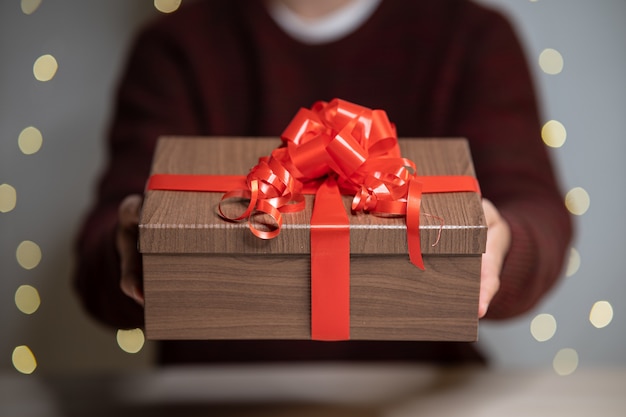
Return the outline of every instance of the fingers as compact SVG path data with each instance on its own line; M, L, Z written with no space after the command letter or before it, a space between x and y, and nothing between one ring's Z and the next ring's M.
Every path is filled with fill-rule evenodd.
M511 235L509 226L493 204L489 200L483 199L483 208L488 229L487 235L486 250L482 257L481 268L481 282L480 287L478 317L481 318L485 316L488 310L490 304L500 287L500 275L504 261L510 247Z
M139 217L143 198L139 195L130 195L123 200L119 207L118 214L118 226L116 238L117 249L120 257L121 276L120 285L122 292L130 297L138 303L143 306L144 300L142 286L141 257L137 249L138 229Z
M137 194L133 194L128 196L120 203L118 211L118 216L120 225L124 228L133 227L137 227L139 221L139 217L142 204L142 196Z
M498 275L490 272L485 272L485 268L484 265L481 274L481 280L479 298L478 318L483 318L486 314L488 310L491 301L499 289L500 283ZM483 258L483 266L485 263L484 256Z

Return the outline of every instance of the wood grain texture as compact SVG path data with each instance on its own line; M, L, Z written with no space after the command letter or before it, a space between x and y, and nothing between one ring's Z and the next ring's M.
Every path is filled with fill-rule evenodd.
M262 241L251 234L246 223L232 223L222 220L215 211L222 193L147 191L140 223L140 243L144 264L145 320L147 336L152 339L310 339L310 217L313 197L307 197L306 211L284 216L284 227L278 238ZM350 215L351 251L351 340L411 340L476 341L480 262L486 238L486 228L479 195L475 193L424 194L421 212L442 217L445 221L439 244L432 246L441 227L430 216L422 215L420 225L426 271L415 268L408 259L404 218L389 219L368 215ZM263 156L270 154L281 142L275 138L173 138L160 139L153 165L153 173L192 174L227 174L244 175ZM469 149L464 139L402 139L400 143L402 154L416 163L420 175L474 175ZM345 196L344 204L349 213L351 197Z
M306 209L302 212L285 215L283 228L277 239L261 240L251 234L246 223L234 223L223 221L216 212L222 193L159 191L147 191L140 223L140 250L145 253L244 253L248 254L309 253L309 226L313 197L308 195ZM257 162L260 156L269 155L281 142L275 138L194 138L173 137L160 139L151 172L175 174L232 174L245 175ZM469 192L455 193L427 194L423 196L420 226L422 253L427 254L477 254L483 252L486 238L486 228L479 195ZM420 175L475 175L467 143L462 139L400 139L401 154L416 163ZM351 252L357 254L407 254L406 231L404 218L383 218L372 215L349 215L351 230ZM345 208L349 214L352 196L344 196ZM442 218L445 224L441 227L439 221L427 214ZM441 238L438 244L433 245L441 229Z
M310 262L308 257L299 255L262 256L184 255L144 255L146 332L149 339L310 339ZM405 340L474 341L477 337L477 301L480 267L480 256L431 256L425 259L426 271L418 270L402 256L375 257L356 255L351 261L351 340Z

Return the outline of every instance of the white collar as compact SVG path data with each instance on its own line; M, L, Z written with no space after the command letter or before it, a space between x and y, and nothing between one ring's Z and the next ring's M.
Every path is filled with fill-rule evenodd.
M349 4L330 14L321 18L313 20L305 20L292 11L281 2L268 2L268 12L277 24L289 35L293 38L303 43L310 44L321 44L335 41L353 32L361 26L375 11L379 4L383 0L354 0Z

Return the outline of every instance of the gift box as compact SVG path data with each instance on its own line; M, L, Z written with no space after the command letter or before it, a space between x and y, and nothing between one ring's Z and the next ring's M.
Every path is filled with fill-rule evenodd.
M229 221L219 208L233 198L223 200L233 178L244 178L260 158L283 145L279 138L192 137L167 137L159 139L151 174L172 178L195 179L181 189L173 190L166 186L147 189L141 215L139 247L143 258L146 335L151 339L316 339L315 320L326 321L320 326L341 327L337 339L370 340L471 341L477 339L481 255L484 251L487 231L479 192L455 184L475 175L467 140L452 138L404 138L397 141L402 157L415 162L417 180L424 183L419 210L419 247L423 270L410 261L407 224L412 227L404 216L353 213L354 195L342 195L340 211L347 215L349 241L334 238L332 224L323 245L312 243L312 234L320 231L310 223L316 197L314 193L304 195L301 210L283 214L280 234L265 239L252 233L249 222ZM326 291L314 289L311 270L318 267L321 278L332 280ZM345 249L350 251L346 263L336 266L333 259ZM443 186L429 186L430 177L444 179ZM345 287L335 291L332 286L337 274ZM204 189L202 181L213 178L217 184ZM314 259L319 251L323 259Z

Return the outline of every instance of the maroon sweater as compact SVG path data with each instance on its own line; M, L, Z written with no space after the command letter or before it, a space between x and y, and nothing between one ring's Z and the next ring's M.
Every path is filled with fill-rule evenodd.
M108 164L99 184L97 198L79 236L75 285L86 309L102 321L116 327L137 327L143 324L143 311L119 290L119 262L114 247L117 206L127 194L143 192L157 138L163 134L188 135L278 136L299 107L309 107L313 102L337 97L369 107L384 109L397 126L399 137L468 137L484 197L492 200L512 228L512 245L501 276L501 288L490 306L488 318L501 319L521 314L535 305L557 280L571 236L571 226L547 152L539 136L540 126L533 86L521 47L510 25L501 15L463 0L416 1L412 0L385 1L358 31L340 40L322 45L304 45L285 35L269 16L259 0L196 1L150 24L137 38L119 87L116 109L108 141ZM301 342L164 342L163 360L363 359L418 359L451 361L473 357L471 345L452 343L379 343L357 342L322 343Z

